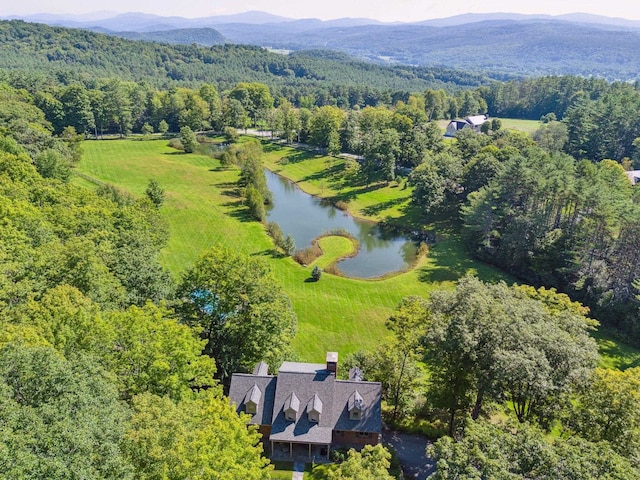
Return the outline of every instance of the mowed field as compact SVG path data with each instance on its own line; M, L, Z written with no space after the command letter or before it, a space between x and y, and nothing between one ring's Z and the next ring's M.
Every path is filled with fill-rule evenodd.
M343 278L325 273L319 282L307 282L311 269L274 254L273 245L262 224L250 220L236 190L238 169L221 169L218 161L202 155L180 153L168 146L166 140L123 139L84 142L84 156L77 168L83 174L98 181L112 184L139 196L143 195L149 179L155 179L166 192L166 201L161 210L170 227L170 244L163 250L161 261L177 279L204 251L215 245L221 245L265 259L291 300L299 321L298 333L293 346L301 361L323 362L326 351L337 351L343 356L363 348L372 348L388 334L384 323L403 297L411 295L427 296L431 290L448 286L469 271L486 280L496 281L503 277L500 272L468 258L456 237L442 232L438 242L413 270L381 280L363 280ZM391 217L401 216L409 193L397 185L365 189L344 187L339 180L339 173L344 167L344 159L314 155L288 148L270 147L265 154L265 164L301 182L307 190L331 196L343 196L359 216L371 211L371 217L378 218L388 210ZM90 185L86 180L76 177L79 184Z

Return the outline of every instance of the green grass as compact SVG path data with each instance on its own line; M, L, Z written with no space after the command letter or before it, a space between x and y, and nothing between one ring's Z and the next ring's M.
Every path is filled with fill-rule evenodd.
M292 344L301 361L323 361L326 351L338 351L342 356L364 348L374 348L388 333L383 323L403 297L410 295L427 296L432 289L450 284L470 270L486 280L496 280L504 277L496 270L469 259L456 236L444 237L414 269L405 273L377 281L344 278L325 273L319 282L309 282L311 267L302 267L291 259L274 255L273 245L262 224L250 220L235 187L239 172L234 169L221 169L218 161L201 155L177 153L162 140L125 140L85 141L83 158L77 167L80 172L99 181L111 183L136 195L142 195L150 178L155 178L166 193L166 201L161 210L170 227L170 240L160 259L176 278L212 245L223 245L263 259L268 263L290 298L299 321L298 334ZM304 158L293 165L303 178L317 173L321 179L323 164L342 160L304 154ZM382 187L363 194L362 206L386 197L406 198L406 193L398 194L399 188ZM274 147L268 155L279 158L285 155L296 155L295 150L284 148L279 154ZM307 180L307 186L313 186L322 180ZM360 199L356 194L353 204L359 205ZM83 179L82 184L92 185Z
M292 476L293 468L293 462L277 461L272 461L275 468L271 473L270 478L276 480L291 480Z
M506 129L517 130L522 131L528 133L532 133L539 129L541 125L541 122L537 120L528 120L505 118L498 118L501 122L502 128Z
M264 154L263 159L267 168L296 182L301 189L310 194L328 198L335 203L342 202L347 205L349 212L356 216L378 221L386 219L400 219L405 223L416 223L415 212L408 208L411 192L411 188L405 188L404 179L401 185L396 182L374 182L368 186L360 179L353 176L348 170L349 161L342 158L317 154L313 152L297 150L293 148L263 141Z
M124 140L85 141L83 158L77 168L86 178L75 177L74 182L93 189L96 185L87 179L111 183L136 195L143 195L149 179L154 177L167 194L161 211L170 228L170 242L161 253L161 261L177 279L201 254L214 245L223 245L265 259L291 300L299 321L298 333L292 345L301 361L322 362L326 351L337 351L343 356L361 349L373 348L389 334L383 324L403 297L411 295L428 296L431 290L449 286L466 273L473 273L485 281L510 280L506 275L487 265L470 259L456 234L446 222L439 225L437 242L412 270L380 280L351 279L324 273L319 282L308 282L312 266L303 267L289 258L274 254L274 247L262 224L251 220L236 192L237 169L221 169L218 161L202 155L180 153L167 146L166 140ZM372 213L369 218L381 218L388 214L400 221L412 222L415 213L405 208L409 193L400 187L380 185L373 189L363 190L343 184L332 172L344 165L344 160L271 145L267 150L267 165L298 181L308 192L332 196L351 194L350 209L364 217L368 207L382 201L389 207ZM617 343L601 333L600 340L603 365L620 368L638 358L638 351ZM316 261L322 268L346 252L347 246L342 237L328 237L321 242L325 255Z
M327 236L319 239L318 243L323 252L322 256L315 260L310 266L311 267L318 266L323 269L327 268L338 260L354 253L356 248L352 239L341 236Z
M601 330L593 334L598 344L600 355L600 366L606 368L618 369L623 370L630 367L640 366L640 349L634 347L613 339L610 335L607 335L606 331Z

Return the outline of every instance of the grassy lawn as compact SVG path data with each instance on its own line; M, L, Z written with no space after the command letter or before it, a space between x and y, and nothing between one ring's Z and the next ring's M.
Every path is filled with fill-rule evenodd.
M347 256L355 252L355 247L354 243L351 239L341 236L327 236L319 239L318 243L323 252L323 255L313 262L310 267L318 266L323 269L324 269L338 260Z
M349 169L350 161L337 157L323 155L312 152L297 150L291 147L274 144L263 140L263 159L267 168L296 182L303 191L311 194L328 198L335 203L342 202L347 205L349 212L356 216L378 221L388 219L400 219L404 223L416 223L415 213L408 208L411 192L411 188L405 188L405 183L392 182L388 185L384 182L375 182L368 186L354 181Z
M593 334L598 344L600 353L600 367L625 370L627 368L640 366L640 349L634 347L615 340L604 331L600 331Z
M311 267L302 267L289 258L281 258L273 253L273 246L262 225L249 219L235 188L238 172L234 169L221 169L218 161L205 156L175 152L164 140L124 140L87 141L84 146L84 156L77 168L84 174L99 181L111 183L136 195L142 195L150 178L156 179L167 195L162 211L170 227L170 242L162 253L161 261L176 278L205 251L213 245L224 245L264 259L268 263L290 298L299 321L298 334L294 342L294 347L301 361L323 361L326 351L336 350L345 355L363 348L374 347L387 333L384 322L403 297L410 295L427 296L432 289L450 284L470 270L486 280L496 280L503 277L498 271L468 258L456 237L444 237L412 271L381 280L373 281L339 277L325 273L319 282L305 282L310 276ZM316 157L303 152L304 159L286 164L288 170L295 167L301 177L307 177L305 187L322 190L322 169L330 162L344 162L332 157ZM392 187L381 187L361 195L353 194L353 205L371 205L383 198L407 199L408 192ZM295 155L295 150L285 148L279 153L275 147L266 154L269 165L286 155ZM332 246L328 251L329 256L336 255L341 246ZM79 183L87 186L92 183L76 178ZM397 206L393 208L400 217L402 211ZM316 174L318 179L307 178Z
M271 479L280 480L291 480L292 478L293 466L293 462L275 461L274 460L273 464L275 468L270 477Z
M513 130L517 130L522 131L528 133L532 133L536 131L541 126L541 122L537 120L527 120L504 118L498 118L501 122L503 128Z
M110 183L137 195L143 195L149 179L156 179L167 195L161 211L169 224L170 240L160 259L176 278L212 245L223 245L265 259L291 300L299 321L298 330L293 346L301 361L323 362L326 351L337 351L343 356L361 349L375 347L388 333L383 324L403 297L411 295L428 296L431 290L449 286L466 273L473 273L485 281L509 280L503 273L468 257L458 237L444 226L438 229L438 241L411 271L379 280L351 279L324 273L319 282L308 282L312 266L303 267L290 259L274 254L274 247L262 224L251 220L236 192L237 169L221 169L218 161L202 155L180 153L169 147L165 140L123 140L85 141L83 158L77 168L86 178L74 177L74 181L81 185L95 187L87 178ZM339 174L346 160L270 145L265 156L266 164L298 182L306 191L331 197L349 198L349 209L358 215L378 219L388 216L411 224L416 214L406 207L410 191L394 184L367 189L345 185ZM328 237L320 243L326 254L315 262L324 268L350 249L341 237ZM613 366L626 364L628 351L612 347L617 344L612 341L603 348L607 364Z

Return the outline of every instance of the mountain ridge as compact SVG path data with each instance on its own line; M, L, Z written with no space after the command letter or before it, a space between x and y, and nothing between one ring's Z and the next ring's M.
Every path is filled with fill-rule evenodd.
M81 15L69 14L50 14L44 13L29 15L14 15L0 18L7 19L19 19L29 22L34 22L74 28L106 28L118 21L125 21L135 31L143 31L150 22L165 24L171 29L198 28L222 24L233 24L237 23L257 25L314 21L325 26L388 25L402 25L453 26L492 20L514 20L518 21L535 20L552 20L640 29L640 21L616 17L611 17L578 12L560 15L532 14L521 14L505 12L485 13L469 13L447 17L421 20L413 22L385 22L363 17L352 18L347 17L325 20L314 18L295 19L254 10L236 14L207 16L192 18L176 16L167 16L138 12L132 12L113 14L109 16L109 12L99 12ZM131 21L139 19L139 25ZM125 31L120 27L113 31Z

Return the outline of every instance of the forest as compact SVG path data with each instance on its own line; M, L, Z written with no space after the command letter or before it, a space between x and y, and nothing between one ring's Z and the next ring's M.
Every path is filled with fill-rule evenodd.
M387 334L376 348L353 352L345 363L362 367L367 379L382 382L386 420L401 429L422 428L436 440L430 452L438 463L434 478L638 478L640 474L640 366L627 364L625 371L602 367L593 333L600 328L632 344L640 345L638 243L640 236L638 194L625 173L640 161L640 96L636 85L575 77L544 77L495 83L456 72L366 66L379 74L380 84L325 78L309 83L276 82L270 69L242 77L258 60L282 58L255 48L227 46L208 49L137 43L78 31L2 21L0 105L0 369L0 471L9 478L270 478L273 470L253 429L248 429L224 396L232 372L249 371L262 359L273 365L296 355L290 345L298 331L298 319L287 293L262 258L214 244L176 277L159 260L169 241L163 186L151 180L142 196L102 181L87 188L78 179L78 166L88 142L117 137L168 142L180 157L198 153L222 168L238 172L237 190L255 224L264 219L264 204L270 202L262 174L261 144L239 136L249 128L266 130L286 144L302 143L329 155L346 154L344 180L364 188L406 188L410 202L393 222L417 231L445 228L463 239L469 255L498 267L517 281L487 282L468 274L423 296L404 297L386 323ZM481 133L465 130L446 140L436 120L489 113ZM300 54L316 71L364 71L365 66L339 55ZM499 117L541 120L533 135L505 129ZM202 65L215 65L228 75L224 81ZM295 249L284 240L279 247L285 258ZM228 147L211 150L211 139ZM364 478L339 473L328 478Z

